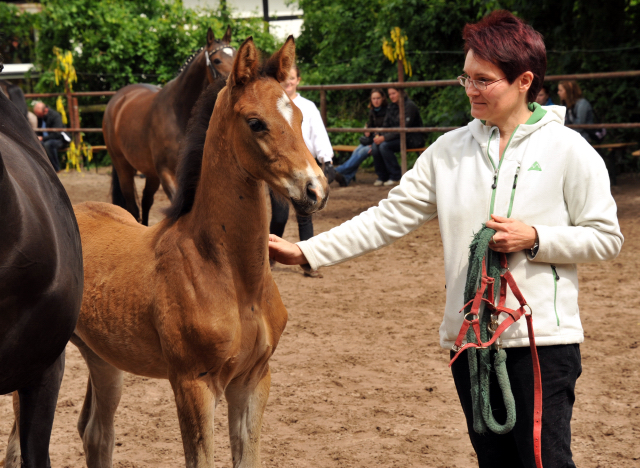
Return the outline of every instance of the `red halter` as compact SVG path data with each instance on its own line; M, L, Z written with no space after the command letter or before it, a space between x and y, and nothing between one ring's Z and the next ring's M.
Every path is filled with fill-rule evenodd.
M500 263L504 272L500 277L500 294L498 306L494 306L494 278L487 276L486 263L486 257L482 262L482 276L481 283L474 298L462 307L461 312L472 302L471 310L465 316L458 336L452 349L456 353L449 363L450 367L463 351L469 348L487 348L494 344L505 330L524 315L526 319L531 352L534 381L534 425L533 432L534 454L537 468L542 468L541 451L542 386L540 369L532 321L532 311L516 284L508 267L506 253L500 253ZM483 301L485 305L485 312L489 311L497 319L500 313L505 313L509 316L495 329L492 338L484 344L481 340L479 310ZM507 284L520 304L518 309L510 309L504 306L506 302ZM472 327L478 343L469 343L462 345L470 325ZM482 298L488 287L487 298ZM476 318L468 320L469 315ZM525 306L529 309L528 314L525 310Z

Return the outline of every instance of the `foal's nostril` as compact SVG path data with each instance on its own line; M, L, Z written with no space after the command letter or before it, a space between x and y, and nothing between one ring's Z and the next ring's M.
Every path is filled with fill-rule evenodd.
M313 186L313 182L309 182L306 186L306 194L309 200L315 204L316 203L317 203L318 198L317 193Z

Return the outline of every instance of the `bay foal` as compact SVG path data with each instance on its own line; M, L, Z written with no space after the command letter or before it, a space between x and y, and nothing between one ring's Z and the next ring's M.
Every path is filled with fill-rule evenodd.
M168 378L174 391L187 467L213 467L213 422L215 405L224 393L229 406L229 429L234 468L260 467L259 445L262 416L270 390L269 362L287 322L287 313L271 274L268 258L268 224L264 182L292 202L300 214L311 214L324 206L328 193L327 181L307 149L301 133L302 115L278 83L284 80L296 57L291 39L259 69L258 54L251 38L244 42L238 52L226 86L220 91L210 87L196 106L179 175L179 188L166 219L151 228L139 224L129 213L111 204L85 203L75 207L83 244L85 268L85 294L73 342L78 346L91 370L87 393L78 426L84 445L88 468L111 467L114 442L114 415L121 396L123 371L154 378Z

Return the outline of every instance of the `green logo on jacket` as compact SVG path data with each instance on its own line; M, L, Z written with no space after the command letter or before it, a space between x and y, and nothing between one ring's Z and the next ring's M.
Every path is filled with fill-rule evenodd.
M529 171L542 171L542 170L538 162L534 162L532 166L527 170Z

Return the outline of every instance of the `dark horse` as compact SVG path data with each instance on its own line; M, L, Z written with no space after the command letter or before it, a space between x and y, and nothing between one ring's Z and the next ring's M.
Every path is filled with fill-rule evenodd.
M103 136L113 163L112 202L124 208L143 224L148 226L148 217L155 193L161 183L170 200L176 191L176 182L175 178L180 144L184 137L192 110L198 98L207 85L217 79L226 79L232 67L235 50L230 47L231 31L229 27L221 41L216 40L210 27L207 34L207 44L185 64L177 77L162 88L147 84L136 84L127 86L118 91L108 103L103 120ZM137 170L147 176L141 203L142 217L138 207L134 178Z
M64 370L64 350L77 322L83 291L83 263L79 230L69 199L27 120L16 106L0 92L0 365L0 394L14 393L14 407L17 419L10 436L5 467L43 468L50 466L48 448L58 394Z
M6 80L0 80L0 90L19 110L22 115L27 118L28 113L28 109L26 101L24 94L22 90L19 86L12 83Z

